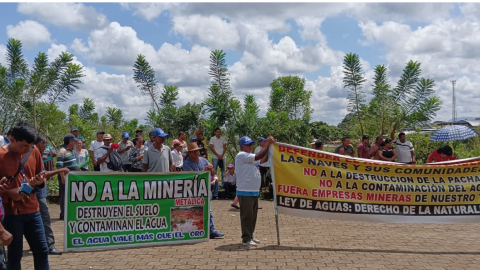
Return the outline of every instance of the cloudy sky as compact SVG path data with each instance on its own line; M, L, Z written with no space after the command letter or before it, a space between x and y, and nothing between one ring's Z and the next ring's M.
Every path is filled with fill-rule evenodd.
M424 76L435 80L436 90L444 104L435 120L447 120L451 118L451 80L457 80L457 116L462 117L480 117L480 8L479 4L428 3L424 4L404 3L309 3L301 4L279 3L196 3L182 4L160 3L19 3L0 3L0 63L5 64L5 45L9 37L19 39L24 43L24 53L30 64L38 52L47 52L51 60L63 51L73 53L86 70L82 86L61 108L66 109L71 103L79 103L85 97L92 98L97 105L97 111L103 113L108 106L122 108L126 119L138 118L142 123L151 104L138 91L132 78L132 67L138 54L144 54L156 71L156 75L161 84L174 84L180 87L179 106L189 102L201 102L206 95L210 80L208 74L210 50L219 49L226 51L232 87L235 95L241 100L245 94L254 94L264 114L268 106L269 84L277 77L287 75L301 76L307 80L306 87L313 91L311 103L314 109L313 119L335 124L341 121L347 112L346 90L342 88L342 61L345 53L354 52L361 56L367 80L365 87L367 98L371 98L372 69L379 64L388 65L391 85L395 85L406 63L410 60L421 61Z

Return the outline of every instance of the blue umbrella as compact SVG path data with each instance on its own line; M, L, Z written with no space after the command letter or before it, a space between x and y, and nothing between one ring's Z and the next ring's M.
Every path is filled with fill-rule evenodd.
M433 134L431 135L430 140L430 141L439 142L446 142L464 140L478 136L477 135L477 133L468 127L461 125L450 125L452 126L447 126L442 128L438 130Z

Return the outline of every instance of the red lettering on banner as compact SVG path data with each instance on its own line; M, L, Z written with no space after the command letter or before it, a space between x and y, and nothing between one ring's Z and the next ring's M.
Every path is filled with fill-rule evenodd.
M298 195L308 196L308 192L306 188L301 188L296 186L290 185L278 185L278 192L282 192L287 194Z
M183 198L179 199L175 199L175 206L180 206L197 205L204 205L205 203L204 198Z
M312 189L312 197L319 198L329 198L336 199L357 200L362 200L363 196L361 192L341 191L336 191L321 189Z
M400 194L384 193L367 193L366 198L367 201L387 202L411 202L411 195L407 194L407 195Z

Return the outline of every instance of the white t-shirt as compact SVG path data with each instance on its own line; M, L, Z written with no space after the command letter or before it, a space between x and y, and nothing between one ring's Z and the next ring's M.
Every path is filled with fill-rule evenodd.
M263 163L259 164L259 166L266 167L270 167L270 163L269 161L271 160L267 159L267 161ZM255 148L254 153L254 154L258 154L262 149L262 148L263 147L259 146ZM267 154L268 156L268 153Z
M175 149L171 151L172 155L172 162L174 166L178 168L183 166L183 156L181 152L180 153Z
M98 148L95 152L95 160L97 160L102 157L105 156L108 151L108 150L102 147L100 148ZM113 172L113 170L110 170L107 165L107 161L108 163L110 160L108 156L105 161L101 164L100 165L100 171L103 172ZM107 147L110 148L110 146Z
M93 151L94 153L95 161L97 161L97 155L96 151L102 146L104 145L104 142L103 141L99 142L96 140L95 140L91 142L89 149L89 151Z
M255 154L240 151L237 155L235 159L235 169L236 179L237 191L250 192L259 192L260 187L261 183L261 177L260 172L258 166L259 161L255 161Z
M218 138L215 136L214 136L209 140L209 144L214 146L215 151L219 154L222 154L224 150L224 145L227 143L225 137L221 136ZM218 158L214 153L212 156L212 159L218 159Z
M411 152L415 150L414 149L413 145L410 141L406 141L402 143L400 140L397 139L392 142L396 144L397 160L397 161L401 163L412 163L412 159Z

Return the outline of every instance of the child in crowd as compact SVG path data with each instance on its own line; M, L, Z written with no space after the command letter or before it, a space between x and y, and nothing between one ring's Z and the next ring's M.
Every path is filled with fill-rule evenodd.
M225 177L223 185L225 189L225 199L230 199L231 193L235 191L236 187L236 181L235 166L234 164L229 164L227 167L226 171L225 169Z

